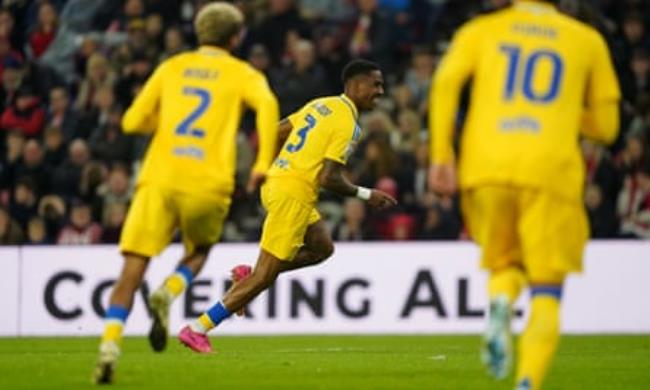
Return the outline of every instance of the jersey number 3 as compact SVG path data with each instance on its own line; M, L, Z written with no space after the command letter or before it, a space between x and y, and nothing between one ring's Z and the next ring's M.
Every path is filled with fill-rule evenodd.
M504 100L509 101L513 99L516 93L520 91L527 100L536 103L551 103L558 95L564 68L562 58L558 53L552 50L534 50L528 55L523 55L521 47L514 45L504 45L500 46L500 52L506 55L508 63L508 67L504 92ZM546 61L550 67L550 75L547 85L534 87L535 73L539 66Z
M309 131L315 126L317 121L311 114L307 114L304 120L308 123L304 127L300 128L297 132L299 139L297 143L292 143L287 145L286 149L289 153L293 153L297 152L303 148Z
M209 106L211 101L211 96L208 90L200 88L190 87L183 87L183 94L189 96L195 96L199 98L199 105L184 119L181 122L176 128L175 133L182 136L190 136L199 138L203 138L205 136L205 132L203 129L193 128L194 123L206 110Z

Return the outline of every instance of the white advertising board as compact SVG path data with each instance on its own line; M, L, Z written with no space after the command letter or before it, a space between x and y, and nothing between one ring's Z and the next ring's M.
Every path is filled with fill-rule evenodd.
M249 306L247 317L227 320L218 330L223 334L267 334L480 333L484 325L486 274L478 270L478 249L466 241L443 243L387 243L337 244L334 257L321 265L281 275L271 291L263 293ZM21 276L15 285L3 286L2 307L14 308L18 315L0 318L0 335L98 335L102 329L102 313L107 304L111 285L120 271L122 261L115 246L65 247L12 247L0 254L14 264L14 273ZM650 333L650 305L646 302L650 292L650 241L591 242L586 253L584 274L570 277L564 289L562 330L569 333ZM185 323L198 315L221 297L226 287L230 268L239 263L253 263L259 250L252 244L225 244L214 247L209 261L190 289L174 303L171 313L171 328L174 333ZM125 332L133 336L146 334L150 323L143 297L159 285L173 269L182 251L181 246L172 246L151 263L142 291L136 298ZM515 330L522 329L525 319L527 294L523 294L516 307L521 311L514 324Z
M19 254L20 248L16 247L0 247L0 263L3 269L3 281L0 285L0 306L3 314L0 318L0 335L19 335L19 310L20 300L19 291L20 271Z

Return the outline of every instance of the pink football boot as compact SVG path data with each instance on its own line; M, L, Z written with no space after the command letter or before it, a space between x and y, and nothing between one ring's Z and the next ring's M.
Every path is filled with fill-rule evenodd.
M194 332L188 325L182 328L178 336L180 342L194 351L200 353L212 353L212 348L208 336L198 332Z

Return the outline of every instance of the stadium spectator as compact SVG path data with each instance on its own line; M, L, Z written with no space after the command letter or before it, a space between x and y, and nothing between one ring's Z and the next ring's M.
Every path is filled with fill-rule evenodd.
M325 73L321 66L315 60L315 49L312 43L306 40L298 40L291 49L292 59L292 64L281 67L278 71L271 72L271 84L275 91L281 103L281 116L286 116L293 112L308 101L325 94L327 90Z
M623 187L618 199L618 214L621 219L621 223L620 232L623 237L632 238L639 238L650 239L650 163L647 163L645 167L634 174L628 175L625 180Z
M152 60L146 52L141 50L137 50L132 52L131 58L128 64L124 66L115 86L115 92L118 104L122 107L128 107L137 93L148 78L153 68Z
M97 91L103 87L113 87L116 77L107 60L104 56L98 53L95 53L87 60L85 77L80 84L79 91L74 106L77 111L85 111L91 108L94 97Z
M110 211L113 205L119 204L124 206L126 208L129 204L132 197L132 189L130 185L130 178L128 170L125 166L117 164L111 170L108 175L106 182L98 190L101 202L101 210L103 210L101 217L101 221L104 225L108 224L111 218Z
M31 88L25 86L18 89L16 93L14 103L5 109L0 120L0 126L5 129L19 129L27 137L36 137L40 135L45 121L45 111L40 106L40 99Z
M79 118L78 124L76 132L78 138L88 139L95 129L99 128L107 124L111 115L111 113L117 106L115 94L112 86L105 85L101 87L95 92L92 104L89 110L83 111Z
M334 228L332 232L332 236L335 241L356 241L371 240L376 238L376 234L372 231L372 227L366 223L366 208L365 204L362 200L355 198L346 198L344 202L343 210L343 219Z
M420 137L422 130L422 125L420 117L414 110L405 110L399 111L397 118L397 126L391 134L391 143L395 150L402 153L412 154L415 152L415 148L420 142Z
M22 155L22 161L16 166L15 177L20 178L28 177L34 185L34 191L38 194L43 194L49 192L50 169L44 162L44 151L40 142L34 139L30 139L24 144Z
M394 70L393 48L394 46L394 27L389 18L379 9L378 0L357 0L357 15L350 28L349 39L345 40L349 43L349 53L352 58L366 58L377 62L390 76Z
M17 245L23 242L23 232L20 226L16 221L12 219L6 207L0 204L0 245Z
M66 146L61 128L55 127L50 127L45 129L44 134L44 164L51 169L60 165L66 159Z
M63 199L56 195L46 195L40 200L38 208L38 214L44 221L46 229L46 238L48 242L55 243L59 235L61 229L65 223L66 210L66 205Z
M93 130L88 141L90 149L94 158L105 163L109 164L117 162L125 163L129 163L132 159L133 138L125 135L122 131L120 123L122 118L122 110L117 107L113 107L110 112L106 122Z
M7 39L9 44L8 47L18 52L22 52L24 45L24 33L16 28L16 21L14 15L9 7L2 7L0 10L0 39Z
M428 48L422 47L414 49L412 56L411 65L407 70L404 79L404 83L408 88L411 94L412 104L417 108L418 112L422 114L426 113L428 101L428 96L431 83L431 77L433 73L435 65L435 58L432 52Z
M103 224L103 229L101 237L101 243L114 244L118 243L127 212L127 205L122 203L113 203L106 207L107 217Z
M35 216L29 220L27 228L27 233L26 244L31 245L43 245L52 243L47 238L47 234L45 222L41 217Z
M24 177L19 179L14 188L13 195L10 205L10 212L11 216L20 226L23 231L24 231L30 218L37 215L38 201L34 182L28 177Z
M68 156L66 160L54 170L51 178L50 187L53 193L63 196L66 199L72 199L78 195L80 179L81 181L83 167L90 161L90 152L87 143L81 139L74 139L68 148Z
M591 238L616 238L619 234L619 225L615 210L609 203L604 200L604 193L599 185L595 183L591 183L586 185L585 194L585 204L589 220Z
M38 19L35 29L29 35L29 45L33 58L39 58L46 51L54 39L57 33L58 17L55 7L50 3L46 1L41 3L38 10Z
M173 26L164 31L164 49L161 54L159 58L159 63L166 59L189 49L186 43L182 32L179 27Z
M47 127L55 127L61 129L66 142L69 142L78 137L77 131L78 125L78 120L77 113L71 108L68 90L63 86L56 86L49 91L49 110L46 122Z
M22 62L23 57L21 53L11 48L11 44L9 40L6 36L0 35L0 78L2 75L5 67L9 67L13 66L19 69L19 66Z
M269 16L265 18L255 30L251 32L254 40L264 45L268 50L271 56L273 65L278 66L282 65L286 55L287 41L287 36L292 33L300 38L309 38L311 34L309 24L300 16L294 0L269 0L268 7Z
M2 178L0 188L8 188L13 189L14 186L17 179L16 172L21 161L25 142L25 138L20 130L15 130L7 132L6 136L2 168Z
M76 200L72 205L69 218L69 222L62 229L57 241L58 245L83 245L96 244L101 242L101 237L102 231L101 226L92 220L91 207L87 204Z
M145 16L145 5L143 0L126 0L122 2L123 6L121 10L115 17L111 22L107 29L107 30L112 31L126 31L128 28L128 26L131 21L140 19Z
M344 49L343 37L338 33L336 29L329 27L322 27L317 31L315 41L318 60L323 67L325 72L330 95L341 89L340 75L346 63L348 63L350 58L347 50Z

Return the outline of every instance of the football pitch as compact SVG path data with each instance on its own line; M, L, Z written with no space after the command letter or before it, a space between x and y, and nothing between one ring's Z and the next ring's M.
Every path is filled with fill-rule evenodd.
M512 378L498 383L487 377L478 359L479 336L274 336L270 337L212 337L212 343L217 352L209 355L194 354L177 343L173 337L165 353L152 353L145 338L126 338L112 388L121 389L189 390L194 389L467 389L513 389ZM545 389L648 389L650 385L650 335L637 336L564 336ZM90 380L96 357L98 338L0 338L0 389L95 389Z

